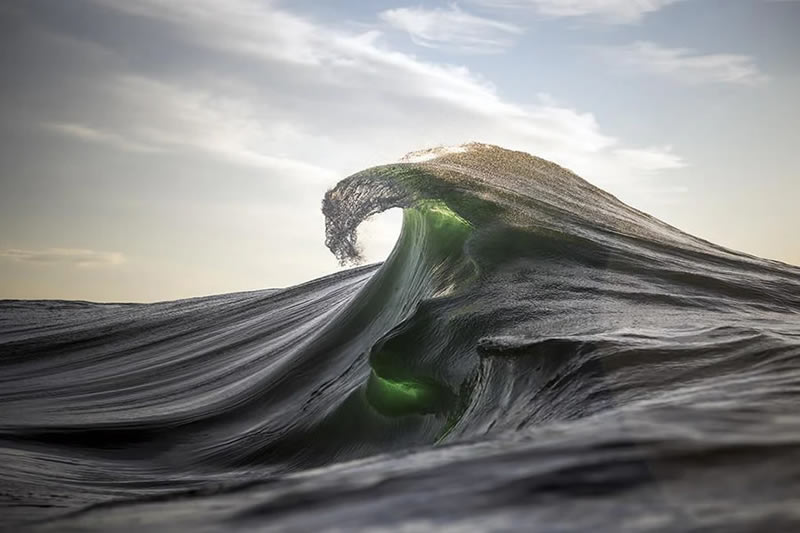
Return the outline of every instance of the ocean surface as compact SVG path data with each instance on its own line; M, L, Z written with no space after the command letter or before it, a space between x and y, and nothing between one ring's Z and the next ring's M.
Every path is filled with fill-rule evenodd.
M359 261L356 227L369 216L397 206L404 209L403 228L393 252L383 264L357 267L293 287L151 304L100 304L59 301L0 301L0 529L10 531L188 531L539 531L543 532L800 531L800 268L728 250L684 233L625 204L556 164L519 152L474 143L457 149L421 151L398 163L365 170L341 181L323 200L327 246L344 263Z

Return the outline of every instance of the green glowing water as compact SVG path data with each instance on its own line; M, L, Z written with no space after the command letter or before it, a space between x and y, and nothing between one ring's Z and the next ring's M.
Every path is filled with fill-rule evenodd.
M413 381L397 381L381 377L373 372L368 381L366 391L367 398L372 406L383 414L396 416L410 414L423 414L435 411L438 404L440 394L435 386Z

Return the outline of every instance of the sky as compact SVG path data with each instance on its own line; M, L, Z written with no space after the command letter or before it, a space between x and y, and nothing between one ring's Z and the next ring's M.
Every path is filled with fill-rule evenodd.
M800 129L800 0L463 0L458 2L307 0L11 0L0 7L0 298L145 302L297 284L341 268L324 245L324 221L319 208L324 192L349 174L423 148L479 141L524 151L553 160L631 204L687 232L739 251L800 265ZM382 260L400 230L398 213L388 213L363 229L367 259Z

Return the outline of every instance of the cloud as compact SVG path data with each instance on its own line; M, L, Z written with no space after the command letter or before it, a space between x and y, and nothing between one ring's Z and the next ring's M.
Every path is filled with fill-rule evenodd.
M645 15L662 9L670 5L684 0L471 0L474 3L489 7L502 8L532 9L542 15L553 17L593 17L608 23L636 23Z
M117 134L99 130L82 124L64 123L43 123L43 128L64 136L74 138L82 141L110 146L126 151L137 152L152 152L159 150L154 147L145 145L130 141Z
M473 15L462 10L455 3L447 8L426 9L422 7L390 9L382 12L379 17L393 27L407 32L415 44L428 47L453 49L466 52L485 53L494 53L503 51L512 45L514 36L521 34L523 29L515 25Z
M86 142L105 145L116 149L131 152L172 153L200 154L233 164L301 175L310 179L324 179L332 177L329 171L304 162L274 155L269 149L273 137L288 134L287 128L277 124L271 124L257 117L246 101L233 99L196 88L188 88L132 74L116 74L103 81L104 99L115 103L118 113L127 117L123 120L102 126L72 123L44 122L43 127L52 132Z
M69 76L68 83L53 83L46 78L50 69L41 68L22 97L6 100L25 103L26 120L41 125L45 131L95 146L140 153L142 158L185 157L191 165L208 158L231 165L231 176L240 168L260 170L281 189L264 202L296 201L316 193L349 173L398 158L407 152L437 145L456 145L472 141L493 143L552 159L601 185L637 181L646 169L647 175L683 166L680 156L659 147L631 146L602 128L593 114L543 96L523 102L506 99L491 82L463 66L426 60L392 49L377 30L355 31L315 22L267 3L248 0L176 2L149 0L134 2L92 0L81 16L103 16L102 25L69 24L70 11L49 19L47 32L61 36L48 48L40 44L42 61L59 51L58 66ZM116 40L114 31L91 33L92 27L125 27L124 40ZM17 104L13 112L19 114L23 106Z
M754 86L767 82L770 78L762 73L751 56L731 54L700 54L693 50L684 48L667 48L651 42L640 41L626 46L605 48L601 51L611 59L621 64L633 67L640 70L670 78L683 83L694 84L728 84Z
M645 173L656 171L669 168L680 168L686 165L678 155L674 154L671 146L664 146L662 147L652 147L648 149L619 149L614 152L624 165L635 168Z
M125 262L125 258L123 254L116 252L97 251L84 249L49 248L37 250L11 249L0 249L0 257L20 262L43 264L63 264L84 267L116 266Z
M184 144L206 152L239 160L277 158L337 172L357 170L368 164L376 164L426 146L474 141L490 142L552 158L599 181L608 175L633 177L642 167L618 156L616 150L633 149L652 154L651 171L675 168L681 164L677 154L664 155L661 150L627 146L601 129L594 116L545 99L524 103L509 101L489 82L462 66L426 61L390 48L375 29L357 33L322 25L264 3L245 0L222 2L199 0L190 4L151 0L134 3L95 0L124 13L135 11L141 25L141 16L169 24L192 50L193 71L173 74L172 78L140 75L104 82L121 107L136 110L109 127L148 133L135 141L161 147ZM152 40L154 27L140 30ZM292 175L304 170L296 167Z

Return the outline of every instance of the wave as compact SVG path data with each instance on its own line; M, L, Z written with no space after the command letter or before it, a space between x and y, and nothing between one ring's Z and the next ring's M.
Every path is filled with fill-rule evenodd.
M524 528L531 520L546 521L557 531L773 528L797 525L799 419L795 414L800 386L800 268L735 252L686 234L623 203L557 164L485 144L412 153L403 162L368 169L341 181L323 198L326 244L343 265L361 261L356 229L367 218L390 208L403 208L403 227L394 250L383 264L357 267L298 286L145 305L41 301L0 301L0 519L15 529L125 531L141 526L172 531L206 529L278 530L463 527L491 530Z

